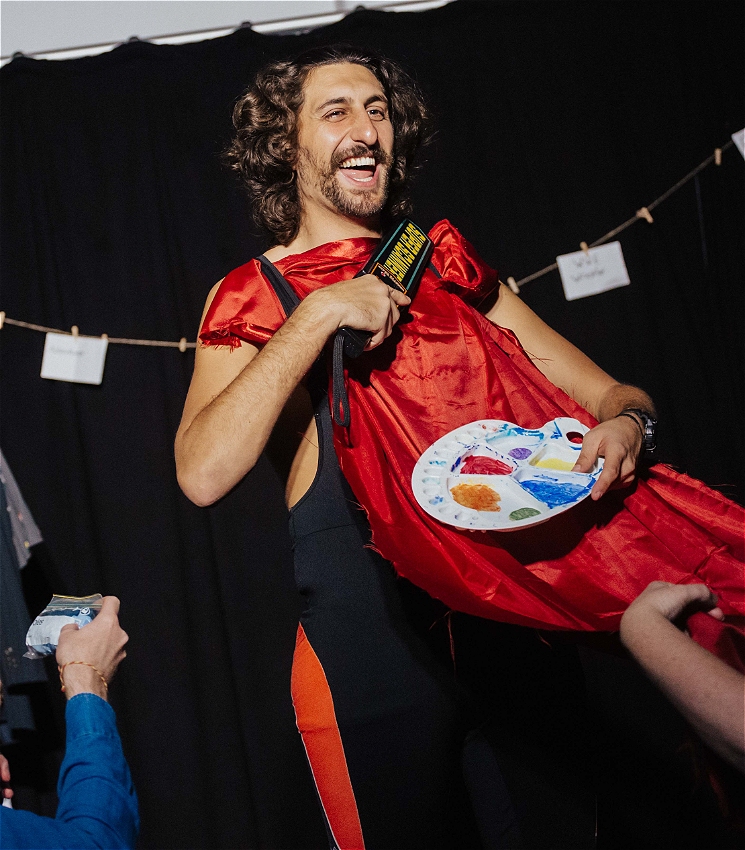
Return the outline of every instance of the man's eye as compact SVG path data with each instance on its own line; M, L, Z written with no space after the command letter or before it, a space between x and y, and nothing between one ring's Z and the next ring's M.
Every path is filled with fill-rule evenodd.
M368 113L373 120L381 121L386 119L386 114L384 110L380 108L372 108L368 110Z
M338 120L345 115L344 110L332 110L325 115L326 120Z

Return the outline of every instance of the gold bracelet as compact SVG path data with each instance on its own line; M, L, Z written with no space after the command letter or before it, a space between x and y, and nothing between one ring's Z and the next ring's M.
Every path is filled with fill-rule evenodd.
M59 674L61 685L61 690L64 694L66 688L63 676L65 668L70 665L83 665L92 668L99 676L106 690L108 691L108 683L99 669L89 662L73 660L65 663L64 665L58 667Z

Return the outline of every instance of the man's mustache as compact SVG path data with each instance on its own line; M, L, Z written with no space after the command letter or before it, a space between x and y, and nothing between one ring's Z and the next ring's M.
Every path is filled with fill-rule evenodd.
M366 157L373 157L376 163L387 167L391 167L393 160L393 156L389 153L379 148L370 148L363 146L357 146L338 153L333 155L330 163L333 169L338 169L343 162L351 158Z

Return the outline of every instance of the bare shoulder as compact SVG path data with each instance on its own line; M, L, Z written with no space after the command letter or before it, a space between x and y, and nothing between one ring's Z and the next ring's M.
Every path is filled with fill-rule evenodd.
M186 430L198 413L223 391L243 370L253 359L259 351L258 347L244 340L237 348L229 345L206 345L198 340L196 349L194 371L185 403L178 434ZM212 287L208 294L200 322L200 329L222 282L220 281Z

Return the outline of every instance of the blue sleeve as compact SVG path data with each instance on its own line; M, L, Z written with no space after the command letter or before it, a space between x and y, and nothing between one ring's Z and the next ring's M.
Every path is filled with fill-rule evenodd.
M65 755L60 771L58 786L59 805L55 819L43 817L27 812L0 807L0 848L11 850L85 850L89 848L133 848L139 827L137 800L128 766L125 761L113 711L107 702L92 694L80 694L69 700L66 707L67 738Z

